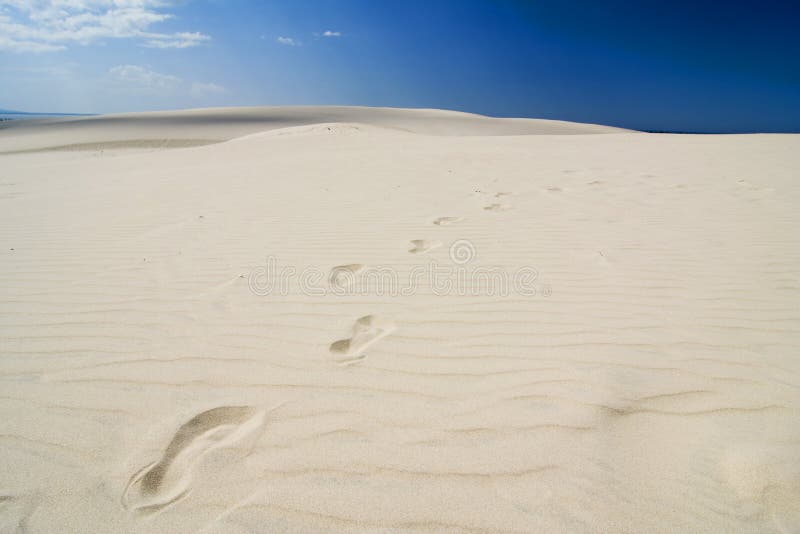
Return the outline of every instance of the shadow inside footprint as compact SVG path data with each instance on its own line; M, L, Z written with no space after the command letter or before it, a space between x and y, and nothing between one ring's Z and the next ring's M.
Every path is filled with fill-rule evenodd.
M125 508L144 513L154 513L178 501L187 495L190 489L192 468L202 456L215 449L230 446L257 430L263 427L265 414L264 410L248 406L222 406L200 413L180 427L165 450L160 460L144 467L132 476L124 491L122 501Z
M356 362L364 359L363 352L370 346L382 338L394 331L396 327L393 322L371 315L359 318L354 324L351 338L339 340L330 345L330 352L335 355L341 364L347 364Z
M432 224L440 226L445 226L459 222L464 219L461 217L441 217L434 220Z
M345 289L354 287L356 283L357 274L364 269L364 265L360 264L349 264L332 267L329 278L330 287L341 289Z
M442 244L440 241L418 240L411 240L410 242L413 246L413 248L409 249L409 252L415 254L423 254L442 246Z
M512 207L511 205L499 203L495 203L484 207L484 210L491 211L506 211L511 209Z

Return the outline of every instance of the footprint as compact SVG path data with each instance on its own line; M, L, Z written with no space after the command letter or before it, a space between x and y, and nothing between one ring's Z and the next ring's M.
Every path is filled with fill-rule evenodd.
M739 186L744 187L751 191L755 191L762 192L760 191L770 192L774 192L774 188L764 188L743 179L740 179L736 181Z
M144 513L154 513L184 498L190 491L192 469L200 458L212 450L232 445L264 426L265 410L249 406L222 406L200 413L179 428L159 461L147 465L133 475L126 486L122 498L122 503L125 508Z
M495 203L484 207L484 210L491 211L506 211L512 209L512 205L497 203Z
M505 196L509 196L513 194L514 193L508 192L498 192L493 196L496 198L500 198Z
M464 219L461 217L440 217L433 221L433 224L440 226L445 226L459 222Z
M388 335L396 329L396 327L393 322L372 315L368 315L358 319L353 326L351 338L339 340L330 345L330 352L336 356L340 364L347 365L363 360L366 357L362 354L367 348L382 338Z
M546 187L546 190L550 192L562 192L563 190L562 188L555 186L550 186Z
M343 289L349 288L354 286L356 281L356 275L363 270L365 266L361 264L349 264L332 267L330 274L329 279L330 286Z
M442 244L440 241L418 240L411 240L410 242L414 247L408 251L411 253L416 254L423 254L442 246Z

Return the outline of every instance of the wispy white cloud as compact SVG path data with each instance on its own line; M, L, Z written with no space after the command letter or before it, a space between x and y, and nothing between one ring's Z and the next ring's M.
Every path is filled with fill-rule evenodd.
M66 49L66 47L62 45L57 45L23 39L13 39L5 35L0 35L0 50L6 50L18 52L31 52L36 53L49 52L53 52ZM0 31L2 31L3 24L1 19L0 22Z
M323 38L324 37L341 37L342 33L338 31L334 31L328 30L322 33Z
M279 36L276 40L279 43L284 45L293 46L300 46L300 42L290 37Z
M174 89L181 85L182 81L179 77L167 74L158 73L146 67L137 65L119 65L110 69L108 73L110 79L126 88L131 89L170 90Z
M223 94L227 93L227 89L224 87L214 83L207 83L195 82L191 84L190 95L195 98L204 98L210 96Z
M50 52L62 50L75 43L85 45L104 39L134 39L142 42L144 46L159 48L189 48L210 40L209 36L196 32L161 33L150 31L153 25L170 19L175 16L164 11L171 3L166 0L0 0L0 50L20 52Z
M198 32L180 32L166 38L152 38L144 42L144 46L152 48L187 48L196 46L211 39L210 37Z
M107 74L107 81L111 84L109 88L118 92L140 94L178 97L187 95L196 99L203 99L228 93L226 88L215 83L207 82L187 81L178 76L156 72L148 66L126 64L116 66L110 69Z

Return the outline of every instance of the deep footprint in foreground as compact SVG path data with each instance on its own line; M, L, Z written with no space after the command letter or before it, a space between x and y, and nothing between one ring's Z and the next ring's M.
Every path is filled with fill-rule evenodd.
M512 206L507 204L498 203L494 203L484 207L483 209L489 211L506 211L512 209Z
M413 246L413 248L409 249L409 252L415 254L423 254L442 246L442 244L440 241L418 240L411 240L410 242Z
M330 348L330 352L336 356L339 363L345 365L351 364L362 360L366 357L362 353L369 347L379 340L393 332L397 328L393 322L372 315L368 315L358 319L353 326L351 338L339 340L331 344Z
M263 427L266 410L249 406L222 406L200 413L180 427L165 450L160 460L144 467L132 476L123 493L122 502L125 508L142 513L154 513L184 498L190 491L192 471L199 459L207 453L216 449L230 446Z
M457 223L464 219L461 217L441 217L434 220L432 224L440 226L445 226Z

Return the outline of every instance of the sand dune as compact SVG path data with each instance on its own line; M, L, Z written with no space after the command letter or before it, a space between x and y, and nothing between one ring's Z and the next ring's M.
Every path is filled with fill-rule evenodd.
M0 532L799 532L800 487L800 306L799 136L793 135L683 136L632 133L601 127L431 111L354 108L260 108L111 116L12 125L0 131L0 315Z
M460 136L493 135L618 133L626 130L610 127L550 120L494 118L468 113L438 110L356 107L300 106L288 107L224 108L142 113L20 121L9 121L0 125L0 153L47 149L72 150L134 148L172 148L209 144L264 131L331 123L356 123L380 128L432 135Z

